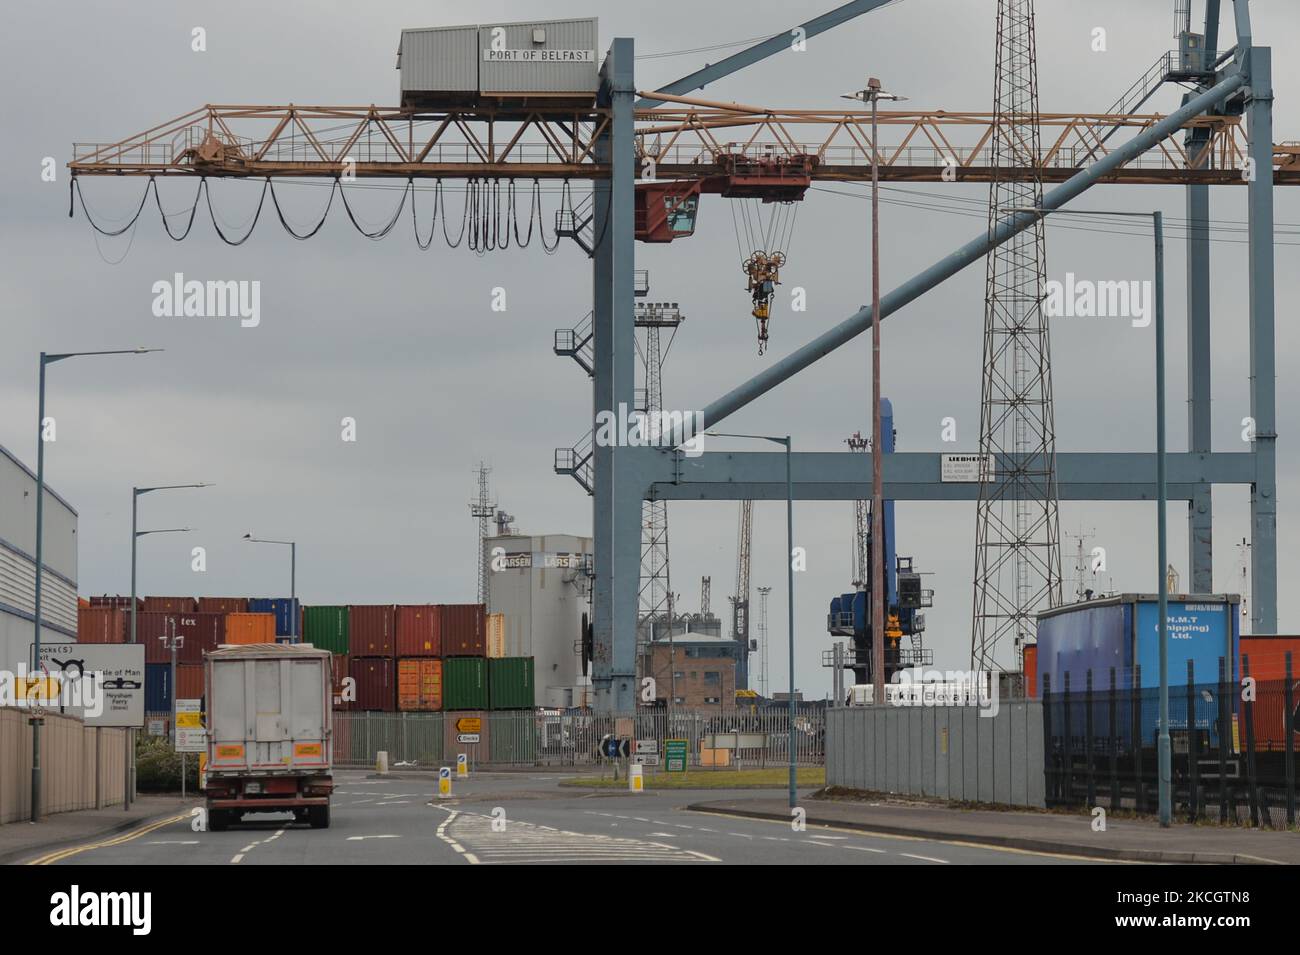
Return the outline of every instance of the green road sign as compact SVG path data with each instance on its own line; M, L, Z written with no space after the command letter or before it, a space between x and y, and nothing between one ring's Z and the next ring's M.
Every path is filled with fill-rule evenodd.
M665 753L665 771L670 772L683 772L687 771L688 741L684 739L668 739L664 741Z

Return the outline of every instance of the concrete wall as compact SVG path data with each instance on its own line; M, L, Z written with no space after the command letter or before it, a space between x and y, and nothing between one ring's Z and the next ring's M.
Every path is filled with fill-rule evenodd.
M982 717L977 707L871 706L834 708L827 713L826 740L827 784L847 788L966 801L1040 807L1045 807L1043 721L1041 700L1002 702L996 716Z
M78 718L46 713L41 735L42 791L43 815L122 804L124 790L124 764L128 733L127 729L88 727ZM30 818L32 731L29 721L31 710L14 707L0 707L0 825Z

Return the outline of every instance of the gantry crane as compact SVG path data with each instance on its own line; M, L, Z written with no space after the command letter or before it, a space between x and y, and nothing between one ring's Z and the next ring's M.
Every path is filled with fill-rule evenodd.
M600 69L599 90L588 106L530 104L508 113L479 105L439 107L208 106L114 143L73 145L73 201L87 176L184 177L196 182L196 213L207 177L253 178L273 198L277 178L330 178L346 203L345 177L404 181L398 212L417 197L415 181L429 180L447 218L439 180L463 180L470 247L485 249L500 235L484 228L484 207L541 223L539 182L593 181L589 215L594 297L591 323L594 410L633 404L635 347L629 323L635 284L634 241L652 237L652 202L638 224L636 177L653 173L639 191L660 190L660 207L682 210L673 193L703 193L707 179L726 176L740 190L758 169L759 187L785 196L815 181L866 181L873 152L880 158L882 181L987 182L991 114L899 111L881 115L882 142L870 141L868 113L777 109L693 100L686 95L790 47L790 33L783 32L638 99L633 40L616 37ZM1255 42L1248 0L1230 0L1236 44L1218 51L1219 0L1208 0L1204 50L1189 63L1180 57L1160 78L1188 87L1182 105L1169 114L1040 113L1042 145L1035 174L1057 187L1043 194L1042 211L1061 209L1097 183L1175 183L1189 188L1189 404L1194 447L1168 456L1170 498L1203 503L1189 519L1192 578L1196 590L1210 591L1210 491L1214 485L1245 485L1251 492L1253 630L1274 633L1277 627L1276 442L1273 190L1300 183L1300 145L1273 138L1272 50ZM596 514L592 646L596 705L626 711L635 705L636 616L641 502L646 499L751 500L786 496L777 454L706 452L687 466L659 447L591 447L586 478ZM1236 185L1246 193L1249 301L1250 407L1256 431L1247 451L1215 451L1208 444L1210 353L1208 209L1203 186ZM1152 500L1153 455L1102 451L1057 455L1060 500ZM872 327L871 309L863 307L700 409L709 427L715 425ZM881 297L881 318L889 317L1040 220L1027 211L979 233ZM795 497L853 500L863 496L855 456L794 453ZM974 486L937 482L939 454L896 455L887 479L894 500L974 500ZM888 0L855 0L796 27L806 39L885 4ZM512 183L531 180L534 190L517 197ZM132 229L145 205L134 216L110 235ZM678 429L664 443L675 447L686 435ZM238 245L258 222L243 233L222 238ZM574 203L563 197L560 211L573 215Z

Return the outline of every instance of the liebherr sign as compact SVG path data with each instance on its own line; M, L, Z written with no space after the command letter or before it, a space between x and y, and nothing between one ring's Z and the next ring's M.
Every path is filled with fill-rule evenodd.
M495 50L491 48L482 50L484 62L568 63L595 63L594 50L526 49L503 49Z

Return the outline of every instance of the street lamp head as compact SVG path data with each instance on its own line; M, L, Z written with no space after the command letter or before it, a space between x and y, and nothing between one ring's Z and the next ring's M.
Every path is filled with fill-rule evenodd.
M247 540L252 540L252 537L251 532L245 534L242 539Z

